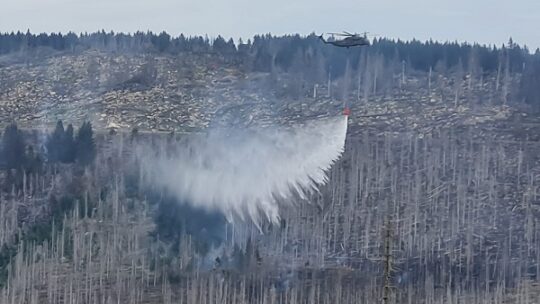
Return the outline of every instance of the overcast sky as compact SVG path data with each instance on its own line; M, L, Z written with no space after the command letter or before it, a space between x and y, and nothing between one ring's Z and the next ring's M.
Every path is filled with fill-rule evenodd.
M540 46L540 0L370 0L223 0L9 0L0 0L0 32L29 29L33 32L92 32L100 29L129 32L151 30L157 32L165 30L173 35L184 33L189 35L204 34L214 37L220 34L226 37L250 37L257 33L269 33L276 34L297 33L304 34L334 31L369 32L387 37L409 39L455 40L500 45L513 36L514 41L534 49Z

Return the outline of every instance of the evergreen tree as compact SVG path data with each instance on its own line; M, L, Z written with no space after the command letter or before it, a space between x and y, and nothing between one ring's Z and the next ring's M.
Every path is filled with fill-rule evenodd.
M62 157L64 147L63 146L63 141L65 136L65 132L62 120L58 120L55 129L48 139L46 144L47 150L47 154L49 162L53 162L52 163L60 161Z
M153 40L154 45L157 47L158 51L163 52L169 48L171 39L170 35L165 32L163 32L158 35L160 36L153 36L155 37Z
M2 160L5 166L9 169L18 169L24 166L26 161L25 156L25 145L23 137L21 133L18 129L16 124L12 123L6 127L3 137L2 142Z
M534 58L527 62L526 67L523 73L520 84L520 89L519 93L521 100L530 105L536 109L540 109L540 55L534 55Z
M72 125L73 124L69 124L65 132L63 140L63 151L61 161L64 163L71 163L75 161L75 156L76 150L74 136L74 129Z
M26 157L26 171L29 173L40 173L42 172L42 168L43 162L39 154L35 152L34 147L30 146L29 145Z
M139 131L137 127L135 127L131 130L130 139L131 141L136 140L139 136Z
M76 158L77 162L83 166L86 166L90 164L94 161L96 154L96 149L93 134L92 126L90 122L84 122L80 128L77 135L75 143L76 149Z

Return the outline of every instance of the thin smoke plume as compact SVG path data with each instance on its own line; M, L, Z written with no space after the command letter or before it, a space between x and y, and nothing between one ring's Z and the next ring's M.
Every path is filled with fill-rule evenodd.
M257 224L265 218L274 223L279 220L279 201L286 202L296 193L302 197L328 181L326 173L343 152L347 128L347 116L340 116L308 121L301 125L287 128L265 128L252 130L215 130L203 136L197 136L175 143L172 151L158 153L154 158L145 162L145 167L153 185L163 188L183 202L211 211L220 211L231 221L235 218L250 219Z

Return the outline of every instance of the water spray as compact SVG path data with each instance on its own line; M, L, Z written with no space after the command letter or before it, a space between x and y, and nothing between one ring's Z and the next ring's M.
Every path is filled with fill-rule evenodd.
M218 211L224 214L229 221L249 219L258 226L264 219L277 224L279 217L279 203L292 204L294 194L303 198L328 181L327 172L344 151L349 109L345 108L343 115L312 120L290 127L273 127L254 129L225 129L213 130L202 136L193 136L186 140L180 141L167 153L161 152L152 157L146 157L144 168L150 178L152 185L163 188L179 200L209 211Z

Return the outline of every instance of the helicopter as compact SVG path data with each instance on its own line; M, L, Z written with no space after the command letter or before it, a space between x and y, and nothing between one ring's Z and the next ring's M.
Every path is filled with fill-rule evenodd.
M327 44L331 44L338 47L345 47L347 48L357 46L369 46L370 42L367 36L368 32L364 32L362 35L358 34L352 34L345 31L342 33L326 33L333 36L340 36L345 38L338 40L333 40L329 41L324 39L323 35L318 36L320 40Z

